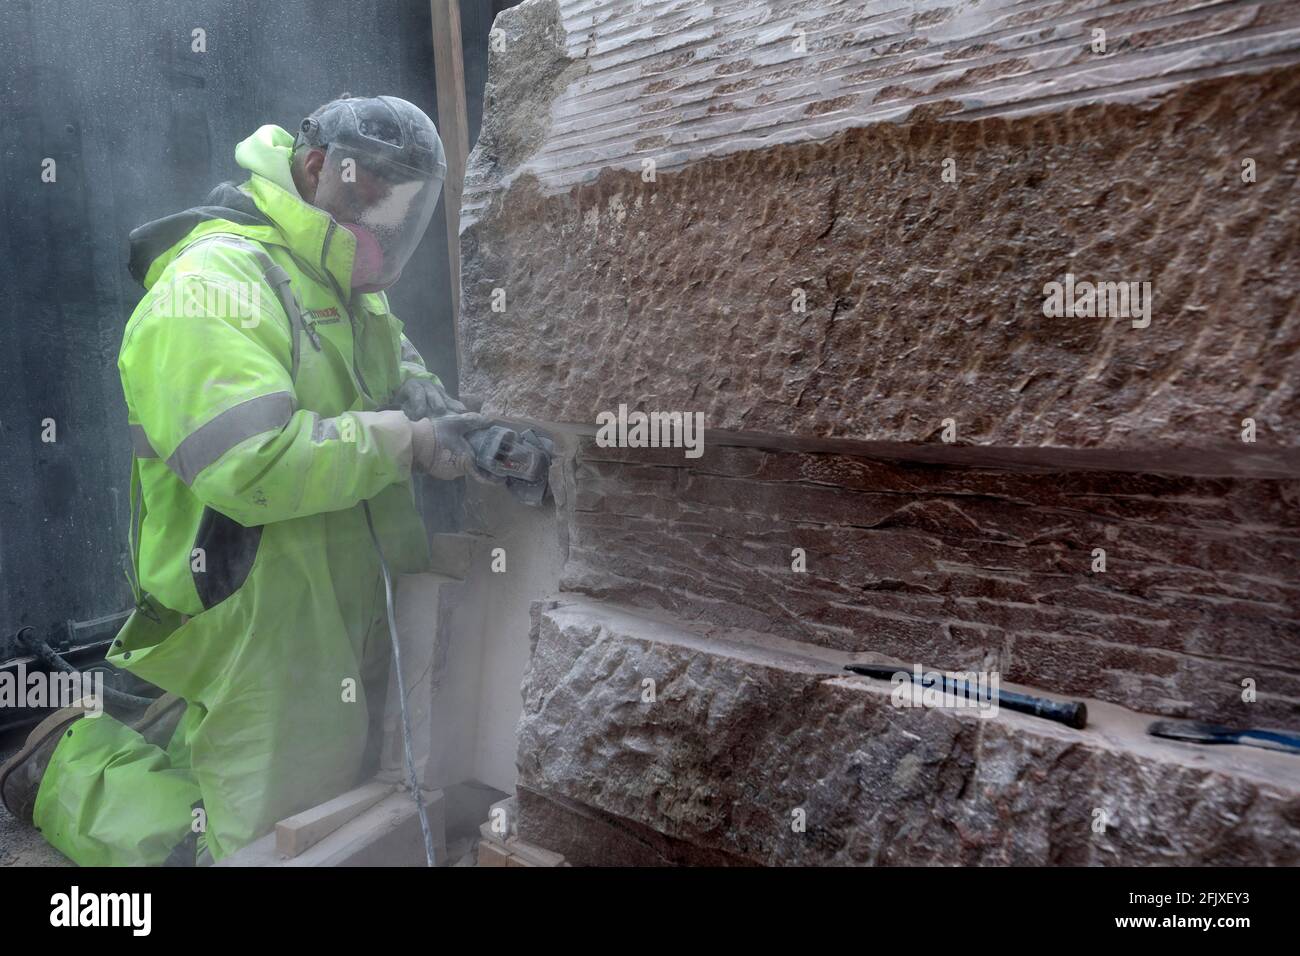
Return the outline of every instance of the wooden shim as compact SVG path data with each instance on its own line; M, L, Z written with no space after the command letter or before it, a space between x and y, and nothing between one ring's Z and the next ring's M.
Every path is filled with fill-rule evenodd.
M478 867L500 867L519 866L520 864L513 859L511 854L499 845L488 841L481 841L478 846Z
M484 833L478 844L480 866L506 866L557 867L566 865L565 856L513 837L504 839Z
M516 838L510 838L504 845L510 854L528 865L540 867L556 867L564 865L565 859L562 855Z

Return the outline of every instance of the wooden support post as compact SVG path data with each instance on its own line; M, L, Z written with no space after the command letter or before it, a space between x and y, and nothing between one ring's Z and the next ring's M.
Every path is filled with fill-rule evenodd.
M468 126L466 106L460 9L459 0L431 0L435 76L437 89L437 124L444 147L448 167L444 190L449 265L450 269L453 328L459 361L460 267L459 216L468 149Z

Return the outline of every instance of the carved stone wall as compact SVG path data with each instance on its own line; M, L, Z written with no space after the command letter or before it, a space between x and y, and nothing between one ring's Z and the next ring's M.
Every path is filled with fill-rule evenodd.
M564 563L559 594L536 609L520 733L519 833L577 863L1300 862L1300 772L1276 755L1236 748L1214 753L1145 736L1149 714L1279 727L1300 724L1300 382L1299 2L880 2L608 3L530 0L498 18L482 138L470 161L463 232L462 383L495 413L541 423L565 440L553 478ZM1081 732L1006 712L991 719L891 707L887 684L841 675L844 662L867 659L988 670L1032 692L1087 698L1094 720ZM601 447L596 417L619 409L701 413L708 430L698 459L675 448ZM1149 282L1151 309L1118 316L1044 314L1055 282ZM1097 807L1123 822L1100 838L1088 825ZM809 828L792 835L792 811L805 811Z

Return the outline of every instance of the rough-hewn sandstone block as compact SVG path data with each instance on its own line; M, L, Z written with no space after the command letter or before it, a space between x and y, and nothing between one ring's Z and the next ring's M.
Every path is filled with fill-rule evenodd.
M1219 3L1194 0L917 0L902 4L865 0L658 0L651 4L597 0L528 0L497 19L481 153L466 178L466 207L471 221L490 195L520 175L534 175L547 193L566 190L606 169L641 170L643 159L652 158L662 170L778 143L823 140L844 129L908 119L917 108L940 102L961 118L1053 111L1078 103L1149 102L1160 93L1209 74L1257 72L1300 61L1300 10L1294 2Z
M562 585L595 597L669 611L683 619L751 628L822 646L920 659L936 666L997 665L1011 679L1066 693L1093 696L1147 712L1255 724L1294 724L1300 715L1300 482L1194 478L1107 472L1074 472L1048 476L715 445L693 462L676 449L600 449L589 439L581 444L564 510L569 554ZM1259 699L1242 702L1242 681L1254 680ZM803 548L805 571L792 571L794 548ZM1093 572L1098 547L1105 552L1105 572Z
M1148 738L1142 720L1118 708L1095 703L1090 728L1080 731L1004 711L989 720L966 712L898 709L891 705L889 684L841 675L849 655L756 636L694 631L583 601L564 599L539 608L520 731L520 791L575 803L635 825L629 837L642 847L656 847L635 828L645 827L664 837L656 852L668 863L683 841L696 849L761 863L1294 864L1300 861L1300 764L1284 755L1242 747L1202 748ZM521 835L565 854L603 844L629 858L631 850L597 831L589 841L557 826L554 810L521 798L518 825ZM1093 830L1098 810L1106 814L1105 833ZM654 702L643 701L647 679L654 682ZM803 833L792 827L798 809L807 823Z
M1297 863L1300 798L1295 761L1239 749L1213 752L1148 740L1132 710L1248 724L1293 724L1300 712L1300 432L1300 201L1296 186L1300 101L1300 0L1225 4L1195 0L921 0L901 6L848 0L604 3L593 0L531 0L499 17L481 137L468 167L463 215L462 384L493 412L550 423L572 440L553 470L565 563L562 604L540 614L520 733L520 834L578 863ZM851 653L936 665L990 667L1037 689L1097 698L1092 727L1079 733L1008 714L995 719L893 709L883 687L837 675ZM589 439L598 415L626 404L635 410L702 412L709 431L703 458L649 448L597 449ZM1044 297L1069 275L1079 281L1151 283L1150 315L1048 317ZM1093 548L1106 548L1106 573L1092 573ZM806 551L807 572L790 570L794 547ZM793 809L807 813L807 832L790 830ZM1241 701L1244 678L1256 681L1258 701ZM656 703L642 702L645 678L656 682Z
M667 4L624 16L585 2L530 4L499 19L508 47L494 58L485 131L472 163L464 243L464 386L499 412L581 424L616 406L704 411L709 428L876 441L935 442L950 417L959 442L996 446L1128 449L1209 448L1245 455L1286 451L1288 467L1300 472L1297 429L1300 333L1300 194L1295 187L1300 82L1300 3L1220 9L1198 4L930 4L900 12L865 3L739 3L719 5ZM1152 283L1150 327L1134 329L1129 318L1045 317L1044 286L1070 274L1081 280ZM1110 55L1090 52L1093 27L1109 29ZM1241 443L1242 419L1255 419L1258 442ZM808 33L807 54L787 49L796 29ZM1254 160L1257 182L1242 182L1242 161ZM655 181L645 182L642 160L657 162Z

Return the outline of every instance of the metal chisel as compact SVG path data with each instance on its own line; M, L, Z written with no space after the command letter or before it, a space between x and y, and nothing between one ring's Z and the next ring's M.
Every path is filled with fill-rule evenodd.
M1062 702L1009 691L998 690L995 695L999 707L1057 722L1076 729L1081 729L1087 724L1087 708L1083 702L1073 701ZM862 664L848 664L845 669L854 673L890 681L896 673L906 673L912 680L913 670L900 665ZM944 675L942 689L961 696L970 696L966 683Z
M1300 735L1293 732L1258 728L1236 729L1221 725L1191 721L1160 720L1153 723L1148 727L1148 734L1159 737L1200 744L1239 744L1295 754L1300 754Z

